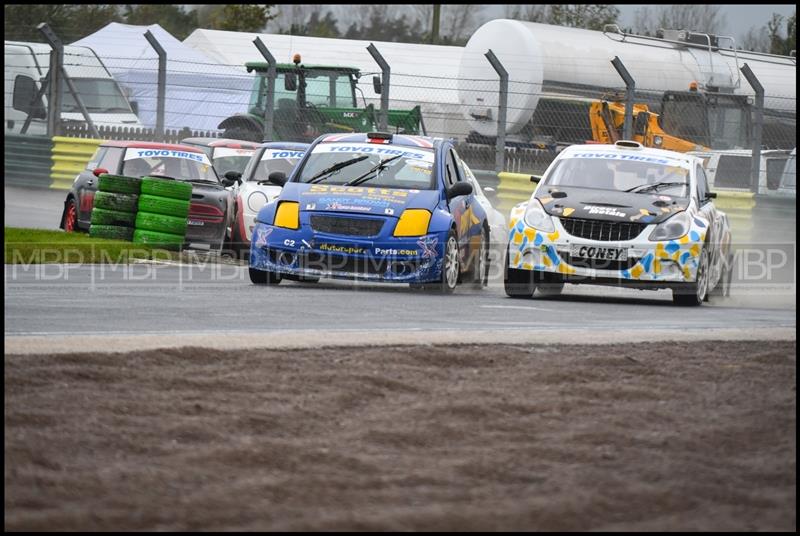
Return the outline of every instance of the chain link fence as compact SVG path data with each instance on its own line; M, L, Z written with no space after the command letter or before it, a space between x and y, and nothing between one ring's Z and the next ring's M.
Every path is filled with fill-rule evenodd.
M261 62L221 63L187 47L164 32L126 49L109 39L108 48L52 45L6 45L5 85L6 133L130 139L175 142L190 136L229 137L252 140L312 141L321 133L373 130L385 123L390 131L455 139L460 156L474 169L541 174L562 148L575 143L607 143L632 138L649 146L697 153L710 161L713 152L728 151L739 160L717 164L731 186L758 191L759 181L752 176L765 173L762 183L772 190L795 185L794 177L782 178L796 143L796 95L775 95L765 82L762 98L690 88L680 91L626 85L621 76L616 87L582 87L578 80L556 83L546 80L534 83L509 69L505 86L500 73L491 77L454 76L454 65L443 66L441 76L422 76L412 71L375 68L371 71L341 64L324 66L277 61L271 77L267 57ZM757 173L752 164L753 149L765 150ZM580 68L612 70L611 57L606 65L580 64ZM58 115L50 103L61 103ZM141 35L142 28L128 27Z

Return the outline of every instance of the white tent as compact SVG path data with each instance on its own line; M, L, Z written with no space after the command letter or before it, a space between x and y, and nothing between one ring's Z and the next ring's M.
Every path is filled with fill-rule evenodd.
M463 47L309 37L198 29L184 40L184 44L230 68L243 65L247 62L265 62L263 57L252 42L259 36L278 63L290 63L293 54L300 53L303 63L310 65L333 65L355 67L363 71L359 86L367 102L380 107L380 96L374 93L370 74L380 74L380 68L366 49L372 42L391 68L390 91L390 109L409 109L418 104L422 106L423 116L429 134L440 136L463 135L466 122L460 109L457 80Z
M167 53L167 78L165 105L165 127L169 129L188 127L194 130L216 130L219 123L226 117L247 111L253 76L241 68L228 68L198 51L182 43L158 25L136 26L112 23L73 44L92 48L101 59L123 89L129 93L129 99L138 103L140 122L148 127L155 127L157 106L158 55L143 35L149 30Z

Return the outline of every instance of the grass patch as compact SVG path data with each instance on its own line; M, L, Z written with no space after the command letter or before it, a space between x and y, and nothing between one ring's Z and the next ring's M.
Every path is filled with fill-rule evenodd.
M119 240L93 238L84 233L69 233L58 231L8 227L4 227L4 264L36 264L55 263L112 264L128 262L134 259L173 260L184 260L182 254L143 244L134 244L130 242Z

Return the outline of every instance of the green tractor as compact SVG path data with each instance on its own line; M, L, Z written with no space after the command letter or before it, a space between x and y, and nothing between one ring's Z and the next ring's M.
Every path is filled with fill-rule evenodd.
M293 64L277 64L274 101L272 141L311 142L322 133L337 132L366 132L376 130L379 122L379 111L371 104L359 109L356 99L357 84L361 73L357 68L336 66L306 66L301 64L299 55L295 55ZM235 115L222 121L217 128L224 130L223 137L260 142L264 139L265 107L267 100L267 81L268 64L264 62L250 62L245 64L248 72L256 72L248 113ZM388 130L395 133L417 134L425 133L420 106L416 105L412 110L388 110ZM375 77L372 81L377 94L381 91L379 77Z

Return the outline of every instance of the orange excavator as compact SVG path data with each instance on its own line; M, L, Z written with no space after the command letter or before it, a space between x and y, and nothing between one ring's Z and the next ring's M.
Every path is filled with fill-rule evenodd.
M633 107L633 134L632 139L640 143L644 146L681 152L704 150L709 148L691 141L668 134L660 126L658 114L651 112L647 105L635 103ZM623 138L623 128L625 117L625 102L605 95L601 100L592 102L589 111L593 139L595 143L612 144Z

